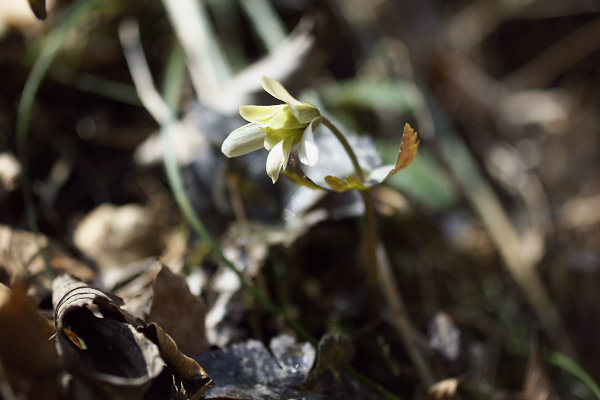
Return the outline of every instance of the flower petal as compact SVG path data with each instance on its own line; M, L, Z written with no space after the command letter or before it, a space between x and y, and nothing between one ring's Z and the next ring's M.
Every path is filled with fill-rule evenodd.
M270 151L277 144L282 141L283 141L283 138L282 138L272 135L267 134L264 139L264 143L263 144L265 149Z
M283 148L284 158L283 169L284 171L287 167L288 162L294 143L294 141L292 137L291 139L287 139L283 141Z
M290 105L295 105L297 106L303 104L303 103L291 96L281 83L265 76L262 76L262 85L263 89L274 97Z
M262 148L266 134L256 123L249 123L233 131L225 140L222 145L221 151L229 158L243 155Z
M291 110L291 108L286 103L283 110L275 114L268 122L269 127L273 130L279 130L283 129L288 130L299 130L297 133L301 132L306 126L306 123L300 123Z
M260 123L266 122L281 110L287 106L284 104L269 106L260 106L248 105L239 107L239 112L242 117L249 122Z
M289 105L291 111L295 118L302 124L307 124L315 118L321 115L318 107L298 100L292 96L288 92L281 83L265 76L262 76L262 83L263 89L276 98L285 102Z
M299 105L290 105L290 110L291 108L292 113L300 123L304 124L309 123L315 119L321 116L319 108L311 104L306 103L302 103Z
M267 174L269 175L274 183L276 182L280 173L284 161L283 144L283 140L274 146L269 153L267 158L266 167Z
M302 135L302 138L299 145L298 154L300 162L311 167L315 166L318 162L319 156L319 150L317 146L316 142L314 138L314 131L318 126L320 120L316 119L307 126Z
M292 140L283 140L275 145L271 150L267 158L266 167L267 173L271 178L274 184L277 181L282 168L285 169L291 150Z

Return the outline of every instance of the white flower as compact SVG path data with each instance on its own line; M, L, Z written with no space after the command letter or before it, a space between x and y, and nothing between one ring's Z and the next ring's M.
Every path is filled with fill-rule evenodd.
M295 146L299 145L298 154L300 162L311 167L318 163L319 152L314 139L314 132L321 121L321 114L318 107L298 100L291 96L281 83L263 76L262 83L263 89L276 98L286 103L284 104L269 106L257 106L249 105L240 107L240 115L250 123L243 126L230 133L222 145L222 152L229 158L243 155L259 149L263 147L270 151L267 160L266 166L267 174L276 182L282 169L286 169L290 153Z

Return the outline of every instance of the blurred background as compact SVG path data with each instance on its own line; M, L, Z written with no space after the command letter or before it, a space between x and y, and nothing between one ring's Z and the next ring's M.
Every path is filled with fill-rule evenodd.
M171 138L191 202L217 240L232 248L263 249L258 253L248 250L247 274L316 337L328 331L349 334L356 348L353 367L401 398L418 398L427 390L387 316L368 316L364 271L360 262L361 204L356 195L299 189L283 177L274 186L265 172L266 150L228 161L219 151L223 139L244 122L236 112L242 104L275 104L260 88L261 75L280 80L296 98L314 103L363 143L364 156L394 164L406 122L420 134L421 146L413 164L374 190L381 236L416 337L437 381L457 378L464 398L565 398L594 399L591 389L555 363L557 351L574 359L596 380L600 379L600 347L596 342L600 328L600 129L600 3L592 0L244 0L48 1L46 20L36 20L26 0L0 0L0 223L11 229L30 230L23 198L23 182L30 182L39 231L64 246L74 257L93 267L90 277L110 286L109 274L145 257L163 256L191 279L187 282L210 301L219 295L210 278L219 264L189 231L179 252L164 254L186 225L174 201L162 163L165 146L158 135L160 122L137 93L125 55L127 44L143 50L156 87L182 123ZM212 338L220 346L249 336L265 340L284 329L256 305L244 304L245 313L232 325L244 328L229 337ZM50 62L36 93L23 94L33 67L41 58ZM132 36L123 21L138 23L139 42ZM321 157L336 160L336 153L324 143ZM316 181L326 172L322 166L306 173ZM29 121L29 126L17 136L18 118ZM25 168L17 161L25 150L30 160ZM40 294L39 307L48 307Z

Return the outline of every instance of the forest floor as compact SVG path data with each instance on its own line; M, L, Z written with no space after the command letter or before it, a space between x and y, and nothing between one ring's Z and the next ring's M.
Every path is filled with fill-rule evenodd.
M600 5L587 0L520 0L497 2L482 0L371 1L365 0L48 1L46 19L36 19L26 0L0 1L0 400L35 399L522 399L600 399L600 345L595 344L600 330L600 114ZM247 123L238 114L240 105L281 103L260 88L263 75L279 81L295 97L342 127L363 169L392 164L408 152L405 123L417 130L420 145L413 163L385 180L365 181L368 190L334 191L325 176L355 177L343 149L323 123L314 131L320 162L309 168L295 149L276 184L265 171L268 153L264 148L229 160L220 149L231 132ZM305 177L326 190L298 185Z

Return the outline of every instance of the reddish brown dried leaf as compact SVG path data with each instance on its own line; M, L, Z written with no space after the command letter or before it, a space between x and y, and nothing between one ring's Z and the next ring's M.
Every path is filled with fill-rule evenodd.
M390 172L388 176L390 176L396 173L400 170L410 165L416 156L419 144L418 135L410 125L406 124L404 128L403 138L397 162L395 168Z
M184 278L171 272L169 268L163 265L156 277L153 284L153 298L148 321L156 322L173 338L182 352L189 354L200 354L206 351L207 343L205 332L205 324L206 306L203 300L191 293Z
M54 331L48 323L36 310L20 287L12 291L0 284L0 361L5 374L13 390L20 398L31 399L46 399L50 400L58 398L59 390L57 358L54 349L53 342L48 340Z
M162 328L153 322L143 329L145 334L158 344L161 356L169 367L173 370L175 376L182 381L188 400L198 400L205 393L212 381L210 377L198 362L182 353L175 342L172 337L165 333Z

